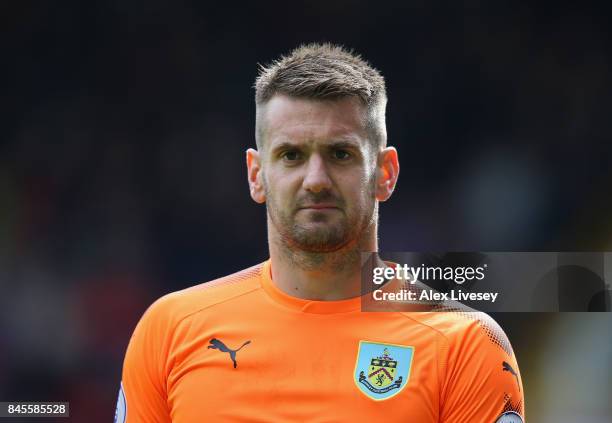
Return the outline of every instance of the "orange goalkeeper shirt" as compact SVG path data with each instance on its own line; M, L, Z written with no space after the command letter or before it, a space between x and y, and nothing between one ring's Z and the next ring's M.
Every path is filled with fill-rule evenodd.
M405 312L365 313L360 311L360 298L338 301L308 301L289 296L276 288L271 279L270 260L262 264L232 275L162 297L147 310L135 330L126 353L116 416L118 422L165 422L188 423L212 421L261 422L383 422L505 423L522 422L524 414L521 378L511 346L500 327L487 314L472 312Z

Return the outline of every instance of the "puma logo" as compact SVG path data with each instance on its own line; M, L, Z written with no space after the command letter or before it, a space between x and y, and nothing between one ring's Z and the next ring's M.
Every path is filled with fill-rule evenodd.
M503 361L502 365L503 367L503 371L507 371L513 375L515 376L519 390L520 392L520 385L518 380L518 376L516 372L511 366L510 364L504 361Z
M223 352L227 352L230 356L230 357L233 362L233 367L235 368L237 367L236 354L241 349L252 342L250 340L245 342L237 349L233 350L229 348L221 341L215 338L214 338L209 341L211 345L206 348L211 349L216 349Z

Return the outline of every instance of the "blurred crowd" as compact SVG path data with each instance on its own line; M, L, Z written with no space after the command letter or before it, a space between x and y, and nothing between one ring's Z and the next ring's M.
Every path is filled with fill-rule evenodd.
M246 186L245 150L254 145L254 82L258 63L266 63L305 41L332 41L352 47L379 68L387 80L389 99L387 119L389 141L400 152L401 176L395 196L381 207L381 251L603 251L612 249L612 162L608 147L612 134L611 31L604 6L596 3L533 5L528 2L383 2L355 4L345 0L309 2L308 7L289 12L280 1L239 6L196 2L71 2L4 3L1 15L4 79L0 144L0 347L0 400L71 401L72 421L102 422L112 420L125 349L135 324L148 305L162 294L240 270L267 258L265 209L250 200ZM534 422L608 422L612 416L612 319L610 314L512 314L496 315L515 347L524 378L528 419Z

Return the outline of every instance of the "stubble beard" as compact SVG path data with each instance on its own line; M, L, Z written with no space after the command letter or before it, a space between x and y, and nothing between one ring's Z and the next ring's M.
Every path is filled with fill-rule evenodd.
M360 253L364 249L368 239L376 234L376 226L378 214L378 206L372 194L367 197L373 200L364 206L367 212L360 216L347 215L346 207L341 208L342 218L338 222L320 227L309 227L297 221L296 216L297 211L283 213L270 195L266 192L267 204L268 225L273 225L276 236L270 241L275 243L279 248L279 252L293 264L304 270L313 271L331 270L341 272L346 269L352 268L360 263ZM320 219L328 219L329 217L321 216Z

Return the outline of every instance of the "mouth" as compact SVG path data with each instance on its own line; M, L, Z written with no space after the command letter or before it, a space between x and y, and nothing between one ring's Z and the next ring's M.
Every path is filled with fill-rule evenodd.
M316 210L323 211L328 210L339 209L336 205L332 204L312 204L308 205L302 206L298 209L303 210Z

